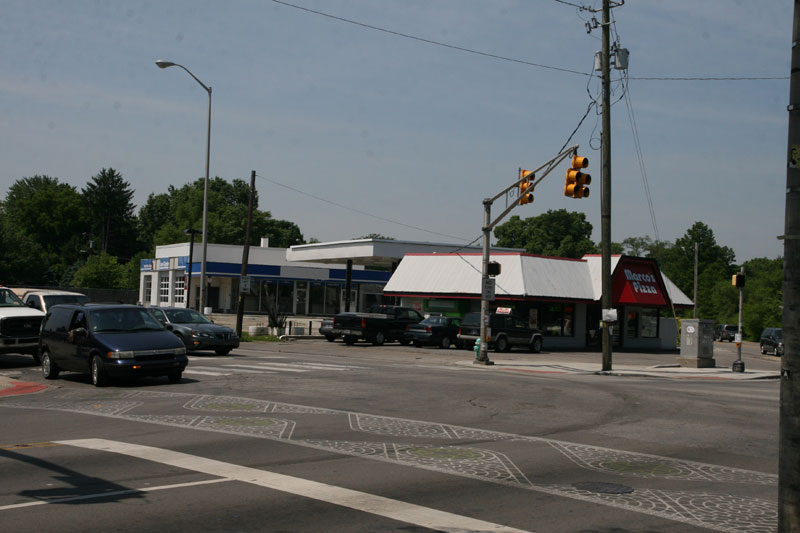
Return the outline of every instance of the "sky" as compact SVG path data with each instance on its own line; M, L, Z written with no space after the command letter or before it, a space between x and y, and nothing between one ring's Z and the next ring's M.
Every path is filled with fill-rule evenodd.
M103 168L114 168L130 183L138 210L150 196L205 176L208 93L179 67L159 69L154 61L162 59L183 65L212 90L210 175L248 181L255 169L260 209L298 224L306 240L337 241L375 233L403 240L464 244L481 236L484 198L492 197L517 180L519 168L535 169L557 155L602 89L593 69L594 55L601 47L601 28L587 32L586 23L602 16L574 6L601 7L600 0L179 0L144 1L130 0L1 0L0 9L0 200L17 179L44 174L81 189ZM718 244L734 249L737 261L782 257L785 199L792 2L721 0L629 0L613 10L612 38L630 52L628 72L612 70L611 147L612 241L639 236L675 241L698 220L712 228ZM593 226L593 241L600 242L600 120L599 107L591 110L568 144L589 158L590 198L574 199L563 196L565 162L540 182L533 203L516 207L508 216L533 217L558 208L582 212ZM709 80L643 79L645 78L773 78L764 80ZM492 205L495 216L506 208L505 196Z

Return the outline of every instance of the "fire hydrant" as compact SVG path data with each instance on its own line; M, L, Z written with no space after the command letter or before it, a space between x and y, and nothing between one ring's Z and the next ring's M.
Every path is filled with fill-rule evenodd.
M475 353L475 358L476 360L480 360L481 339L479 338L475 341L473 349Z

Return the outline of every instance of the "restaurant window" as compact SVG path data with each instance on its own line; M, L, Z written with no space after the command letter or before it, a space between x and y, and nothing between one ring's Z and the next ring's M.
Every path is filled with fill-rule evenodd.
M144 301L145 305L150 305L152 297L152 276L147 274L144 278Z
M545 336L573 336L574 332L573 328L574 324L574 305L554 304L543 304L539 318L540 328Z
M658 338L658 325L660 313L658 308L628 308L626 314L626 336L629 338Z

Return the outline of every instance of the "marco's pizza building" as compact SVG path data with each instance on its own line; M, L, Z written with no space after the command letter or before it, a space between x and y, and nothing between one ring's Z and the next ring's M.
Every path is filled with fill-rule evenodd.
M495 277L495 298L489 309L510 308L513 314L528 320L530 326L540 329L545 336L545 345L550 348L583 348L599 345L602 308L601 255L587 255L580 259L554 258L514 252L491 254L491 260L501 264L501 274ZM675 349L677 332L674 308L692 308L693 302L662 273L654 260L615 254L612 258L612 305L617 311L618 321L611 330L616 347L635 349ZM424 313L462 316L468 312L480 311L482 254L478 253L406 254L382 292L384 296L399 299L402 305L413 307Z

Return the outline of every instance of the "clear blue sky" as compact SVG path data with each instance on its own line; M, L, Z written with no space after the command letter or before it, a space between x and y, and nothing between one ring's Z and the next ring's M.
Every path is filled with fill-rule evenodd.
M267 0L64 1L3 0L0 13L0 199L16 179L37 174L51 175L80 189L105 166L117 169L134 188L137 207L150 195L204 176L207 94L180 68L157 69L157 58L181 63L213 89L211 175L246 180L256 170L261 209L298 224L307 239L342 240L373 232L408 240L464 243L480 235L482 201L516 180L517 169L537 167L558 152L600 90L598 79L589 77L600 42L600 29L587 34L584 23L593 15L555 0L287 0L292 4L390 31L514 60L498 59L379 31ZM659 236L672 242L698 220L712 227L719 244L733 248L739 263L753 257L781 257L786 177L788 79L753 81L676 81L635 79L647 77L789 77L792 2L721 0L629 1L614 11L615 35L630 54L628 93L612 108L612 240L655 234L626 104L633 110ZM562 196L564 164L537 187L534 202L511 212L524 218L560 208L585 212L600 240L600 118L592 111L572 140L591 161L592 197L578 201ZM308 194L376 216L369 216L315 199ZM623 83L614 84L613 100L623 97ZM569 2L600 8L599 0Z

